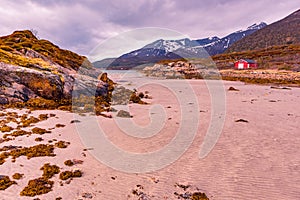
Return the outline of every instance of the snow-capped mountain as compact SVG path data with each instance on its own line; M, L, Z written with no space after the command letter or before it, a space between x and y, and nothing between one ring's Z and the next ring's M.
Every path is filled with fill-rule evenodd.
M265 27L266 25L267 27L267 24L263 22L262 22L258 24L256 24L256 23L248 27L247 30L257 30Z
M203 46L207 52L211 55L214 55L222 53L229 48L232 44L245 37L265 27L267 24L263 22L262 22L258 24L254 24L250 26L245 30L240 30L226 36L210 44L203 45ZM198 41L200 40L195 40Z
M225 37L221 38L215 37L217 36L195 40L191 40L187 38L176 40L166 40L160 39L149 44L141 48L125 54L116 59L109 65L108 69L126 69L134 67L140 65L150 63L154 63L163 60L177 59L188 58L197 58L210 56L222 53L227 49L235 42L241 39L266 26L266 23L263 22L258 24L254 24L250 26L245 30L240 30L230 34Z
M142 48L123 55L120 58L144 57L162 57L171 58L192 57L199 57L208 56L206 55L201 55L205 52L202 47L197 41L188 39L189 38L183 38L185 39L175 40L165 40L161 39L147 45Z
M109 69L128 69L139 66L145 64L155 63L164 60L184 59L188 58L192 58L207 57L209 56L202 46L199 46L196 41L185 38L186 39L174 40L163 40L161 39L147 45L140 49L132 51L117 58L106 68Z

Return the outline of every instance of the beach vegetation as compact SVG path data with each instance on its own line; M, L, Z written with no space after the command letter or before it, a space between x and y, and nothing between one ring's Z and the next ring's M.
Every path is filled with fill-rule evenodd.
M59 178L62 180L66 180L70 178L74 178L83 176L82 175L82 172L79 170L76 170L72 171L64 171L60 173Z
M43 170L43 174L42 177L46 179L49 179L53 177L54 175L59 173L60 171L59 167L55 165L50 165L50 163L45 163L47 164L43 164L45 165L39 169L42 170Z
M73 166L74 164L75 163L71 160L67 160L63 163L67 166Z
M0 175L0 190L4 190L11 186L12 185L17 183L15 181L11 181L9 177L10 176L4 176Z
M52 191L52 186L53 188L54 181L52 181L46 178L42 177L38 178L32 180L29 180L28 184L20 193L21 196L30 196L32 197L38 195L45 194L51 191Z
M14 177L12 178L18 180L21 179L24 175L25 174L18 173L14 173L12 177Z

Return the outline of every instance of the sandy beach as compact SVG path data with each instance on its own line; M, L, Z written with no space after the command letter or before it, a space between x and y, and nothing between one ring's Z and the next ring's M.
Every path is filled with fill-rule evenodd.
M158 151L170 143L179 129L188 130L194 131L194 119L197 119L195 134L190 146L173 162L160 169L142 173L130 172L130 166L123 171L115 169L97 157L101 142L95 140L91 143L92 134L88 126L85 133L82 125L88 117L64 111L54 110L44 110L28 112L28 110L2 110L1 121L5 120L8 112L17 112L17 116L27 112L29 116L38 116L42 114L56 114L21 130L31 130L35 127L43 128L52 132L41 135L18 136L13 140L0 142L0 148L9 145L27 147L40 144L53 144L58 141L63 141L71 143L65 148L54 148L55 157L35 157L28 159L24 156L17 157L15 163L10 156L0 167L0 175L10 176L11 181L14 173L25 174L22 178L6 189L0 191L0 199L6 200L25 199L77 199L184 199L184 194L188 195L195 192L204 192L210 200L226 200L239 199L248 200L257 199L261 200L274 199L300 199L300 149L299 125L300 121L300 88L293 87L287 88L247 84L237 82L223 81L225 98L220 100L225 106L224 124L216 144L205 158L199 159L199 151L209 127L212 122L211 118L213 102L206 83L202 80L164 80L174 86L177 91L173 91L162 82L155 84L148 84L141 86L129 84L142 92L148 91L151 98L145 100L149 105L130 104L127 108L133 118L123 118L115 117L116 113L108 113L114 117L110 118L92 116L95 121L109 141L119 148L125 151L140 154ZM20 192L27 186L28 181L42 176L43 171L39 169L46 163L54 164L60 167L60 171L79 169L83 173L82 177L74 178L70 181L61 181L58 173L50 179L54 182L52 190L48 193L32 197L20 196ZM132 123L139 128L135 133L125 133L124 127ZM67 160L75 160L75 165L67 166L63 163ZM10 121L7 125L16 128L17 124ZM239 91L229 91L228 87L234 87ZM108 151L112 161L117 158ZM1 132L1 137L12 132ZM41 137L43 141L35 141L36 137ZM192 95L180 97L180 93ZM62 123L64 127L55 126ZM115 109L123 109L119 105ZM184 115L195 118L188 119ZM72 120L80 120L72 124ZM182 81L188 84L182 86ZM96 146L86 146L87 143ZM153 130L153 134L146 135ZM145 167L152 164L145 163ZM210 84L214 87L213 80Z

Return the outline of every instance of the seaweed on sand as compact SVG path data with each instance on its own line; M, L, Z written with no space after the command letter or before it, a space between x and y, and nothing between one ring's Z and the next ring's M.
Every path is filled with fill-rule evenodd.
M9 177L8 176L4 176L0 175L0 190L4 190L11 186L12 185L17 183L15 181L11 181Z
M15 173L15 175L14 173L12 177L14 177L12 178L18 180L22 178L24 174L18 173Z
M60 171L59 167L55 165L50 165L49 163L45 163L47 164L43 164L45 165L39 169L42 170L43 170L43 174L42 176L47 179L49 179L53 177L54 175L59 173Z
M54 147L61 148L67 148L70 143L68 142L63 141L59 141L54 144L56 146Z
M28 184L20 193L21 196L30 196L32 197L38 195L44 194L49 192L52 191L52 186L53 188L54 181L52 181L46 178L42 177L39 178L31 180L29 180Z
M19 157L22 156L27 156L27 159L33 158L34 157L55 156L54 151L54 145L40 144L38 145L37 145L29 147L18 147L13 149L9 151L2 152L0 155L0 165L1 165L6 161L4 160L10 156L12 156L13 162Z
M70 160L67 160L63 163L67 166L73 166L74 164L74 162Z
M59 178L62 180L66 180L70 178L76 177L80 177L82 176L82 172L79 170L76 170L72 171L64 171L60 173Z

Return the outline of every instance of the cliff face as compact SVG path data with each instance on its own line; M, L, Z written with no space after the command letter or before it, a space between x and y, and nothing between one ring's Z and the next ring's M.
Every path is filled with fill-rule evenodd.
M0 37L0 104L5 104L19 102L25 102L35 98L42 98L47 100L51 100L59 104L60 101L70 100L75 89L77 93L92 96L98 96L107 97L111 88L109 83L96 78L101 72L96 70L86 58L70 51L61 49L57 46L46 40L39 40L29 31L17 31L8 36ZM76 79L76 87L73 86Z

